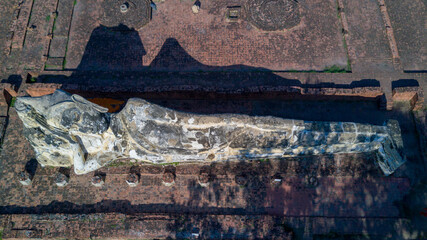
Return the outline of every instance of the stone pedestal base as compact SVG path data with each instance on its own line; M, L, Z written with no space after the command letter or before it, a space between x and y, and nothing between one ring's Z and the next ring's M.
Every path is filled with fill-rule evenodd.
M163 174L162 183L163 185L167 186L171 186L175 184L175 175L171 172L166 172Z
M237 175L235 178L236 185L237 184L241 186L243 186L247 184L247 176L245 175Z
M19 179L19 181L22 185L27 186L32 184L32 182L31 177L29 173L25 171L21 171L23 172L20 172L18 177Z
M129 173L128 177L127 178L126 183L131 187L136 187L138 185L139 181L139 176L137 174L133 173Z
M61 173L57 173L55 177L55 184L59 187L63 187L67 185L68 185L69 179L65 174Z
M209 186L210 175L208 173L202 172L204 173L200 173L198 177L198 183L201 185L199 186L205 187Z
M283 180L282 176L278 175L274 175L271 179L271 184L274 186L280 186L282 184Z
M102 176L100 175L96 175L92 178L91 183L92 185L96 187L100 187L104 185L104 180Z

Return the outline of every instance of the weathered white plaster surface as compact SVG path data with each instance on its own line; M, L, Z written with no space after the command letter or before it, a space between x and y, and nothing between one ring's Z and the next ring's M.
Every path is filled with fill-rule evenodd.
M71 95L58 89L54 94L35 98L27 97L18 98L15 105L19 116L24 124L26 136L35 150L37 159L42 165L57 166L74 166L75 172L80 175L91 172L117 159L130 159L155 163L222 161L236 159L250 159L282 157L304 155L365 152L376 151L380 167L387 176L406 161L402 153L403 145L397 121L391 120L384 126L346 122L313 122L272 117L261 117L232 114L200 115L175 111L153 104L141 99L129 99L126 105L120 112L115 114L107 113L107 109L90 102L78 95Z

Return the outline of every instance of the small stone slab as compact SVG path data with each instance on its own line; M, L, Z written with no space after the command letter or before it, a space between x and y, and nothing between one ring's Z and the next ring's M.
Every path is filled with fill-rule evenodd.
M279 174L274 174L276 175L272 176L271 180L271 184L277 186L281 185L283 181L283 177Z
M227 7L226 16L227 21L232 22L236 22L241 19L241 7L239 6L230 6L232 7Z
M45 70L63 70L63 68L64 58L60 57L61 58L50 58L50 56L46 62L45 66Z
M54 36L50 44L49 57L50 58L64 58L66 53L67 45L68 41L68 37L58 36ZM61 63L61 69L62 67L63 60Z
M72 14L73 9L74 5L74 1L64 0L59 0L58 3L57 12L58 14L55 22L54 35L55 36L59 36L64 37L68 36Z

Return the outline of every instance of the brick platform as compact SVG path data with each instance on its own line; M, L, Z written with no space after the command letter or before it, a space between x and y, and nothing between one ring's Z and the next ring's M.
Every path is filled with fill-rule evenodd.
M185 0L155 1L158 11L153 11L151 21L141 29L128 29L124 32L100 27L102 1L72 0L25 1L12 0L2 3L0 19L0 137L2 144L0 159L0 227L4 239L41 238L179 238L287 239L346 239L350 238L391 239L422 239L427 236L426 217L420 214L423 198L407 201L425 176L426 164L426 120L424 91L427 91L425 32L423 17L426 8L421 1L361 0L298 1L301 20L296 26L281 31L262 31L245 20L245 0L201 1L200 12L194 15L191 10L194 1ZM384 178L373 163L372 155L343 155L247 162L216 163L211 165L182 164L168 167L174 169L176 176L174 185L169 187L162 184L164 166L138 165L120 162L96 172L105 177L103 186L92 186L92 175L76 176L71 169L43 168L34 160L34 153L22 135L22 125L11 105L12 94L38 96L48 94L58 88L89 97L102 104L113 98L116 111L129 97L140 97L177 110L204 113L239 113L255 115L267 115L308 120L347 121L382 124L388 119L398 119L401 129L408 161L392 176ZM125 180L130 170L140 173L138 186L130 188ZM22 186L17 177L24 168L32 177L32 186ZM58 188L53 179L58 172L69 175L69 184ZM226 16L230 6L240 6L239 19L231 21ZM204 187L199 184L199 173L208 169L212 176ZM352 71L344 73L328 73L323 70L334 65ZM416 209L408 209L418 217L409 216L404 202L416 204ZM236 177L245 175L242 186L236 183ZM36 83L26 77L30 71ZM280 183L273 182L273 178L281 179Z

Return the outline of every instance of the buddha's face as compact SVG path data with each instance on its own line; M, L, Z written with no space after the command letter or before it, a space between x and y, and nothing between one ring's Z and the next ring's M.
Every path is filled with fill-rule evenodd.
M106 109L92 103L77 95L71 95L61 90L57 90L52 94L36 98L28 97L21 97L17 99L15 106L17 112L24 124L24 133L27 138L35 149L38 161L43 165L58 166L71 166L76 158L80 159L84 159L84 151L78 141L78 138L72 133L100 134L108 129L109 125L109 116Z

